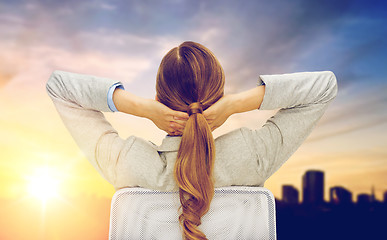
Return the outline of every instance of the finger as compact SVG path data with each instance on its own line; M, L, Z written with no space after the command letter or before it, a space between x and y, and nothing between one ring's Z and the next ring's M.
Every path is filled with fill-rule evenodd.
M188 120L189 118L189 117L188 113L184 112L175 111L173 115L174 115L174 120Z
M212 124L210 125L211 131L213 131L218 127L216 125Z
M207 114L207 115L203 113L204 118L208 121L210 121L211 119L211 122L214 118Z
M206 119L207 122L210 126L213 122L213 120L211 119Z
M178 124L182 126L185 126L187 121L188 120L174 120L173 122Z
M182 133L184 130L184 128L179 128L173 127L175 128L171 127L167 130L167 132L172 133L176 134L174 135L178 134L182 134Z
M186 125L177 124L179 123L172 123L174 122L170 123L170 127L172 127L175 131L179 131L184 130L185 126Z
M169 133L169 135L175 136L182 135L182 132L178 131L174 131L174 132Z
M169 127L168 130L168 132L175 133L180 130L173 128L175 127Z
M213 111L208 111L208 109L202 113L205 118L209 118L211 116L215 114L211 112Z

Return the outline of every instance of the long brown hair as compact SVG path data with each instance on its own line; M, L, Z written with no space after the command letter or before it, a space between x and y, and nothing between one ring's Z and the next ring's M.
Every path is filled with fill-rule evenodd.
M219 62L210 50L198 43L187 41L176 47L170 50L164 57L161 62L157 75L156 91L159 101L174 110L187 112L190 116L186 123L179 148L174 169L174 176L179 188L179 192L182 212L179 217L179 221L183 229L183 238L188 239L207 239L205 235L197 228L201 223L201 217L208 212L210 204L214 194L214 187L213 170L215 158L215 148L214 141L211 129L203 115L201 113L210 106L220 99L224 94L224 83L225 81L224 72Z

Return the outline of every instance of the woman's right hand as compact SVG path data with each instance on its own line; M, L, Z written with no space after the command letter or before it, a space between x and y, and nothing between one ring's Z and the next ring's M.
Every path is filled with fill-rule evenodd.
M204 111L203 114L207 121L212 131L221 126L228 118L230 116L234 113L232 107L233 95L224 95L223 97L219 99L219 100Z

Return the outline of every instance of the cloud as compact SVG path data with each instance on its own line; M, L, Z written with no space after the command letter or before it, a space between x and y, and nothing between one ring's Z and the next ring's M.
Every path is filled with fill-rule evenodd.
M14 49L6 49L0 46L2 53L13 53L17 57L11 62L7 62L7 66L20 66L20 59L23 59L23 68L19 67L17 73L13 72L13 81L7 85L8 90L29 87L33 88L38 87L43 89L42 85L47 79L49 75L54 70L58 69L105 77L115 78L124 82L129 82L135 80L138 75L149 67L150 63L147 59L143 58L127 56L118 54L112 54L97 52L70 52L62 49L45 46L35 46L32 48L27 47L14 52Z
M14 75L0 72L0 88L1 88L11 80Z
M342 136L344 140L346 136L351 136L351 133L359 134L356 136L363 136L363 141L366 133L374 132L373 137L370 138L368 145L375 141L375 133L374 128L379 127L387 122L387 110L385 106L387 103L387 97L385 93L387 91L387 87L386 83L376 83L366 85L362 82L356 82L344 88L339 87L338 95L330 104L328 108L310 137L306 141L307 143L316 142L327 139L333 138L337 136ZM360 133L354 133L360 130L362 130Z
M7 84L16 76L18 69L18 67L13 65L12 63L9 63L13 60L15 60L15 57L10 56L11 53L10 53L6 55L3 52L3 54L0 58L0 89L4 87Z
M340 48L341 40L349 42L353 39L345 39L344 30L340 31L334 29L347 26L348 19L356 19L352 9L357 9L354 1L329 1L319 2L300 0L287 2L244 1L244 5L233 1L203 1L193 2L187 1L149 2L117 1L113 3L101 1L81 2L77 1L61 2L53 1L44 5L37 2L33 4L26 4L22 11L17 4L5 4L5 10L15 6L18 14L8 17L7 23L21 25L20 34L25 40L18 38L23 44L43 43L72 51L85 51L118 52L132 56L151 58L153 62L160 61L165 52L185 40L198 41L209 47L221 61L226 71L231 91L239 91L254 85L259 74L283 73L295 71L332 69L337 71L342 86L360 80L359 73L344 67L353 65L352 63L359 60L356 56L369 52L366 47L371 44L373 40L364 40L363 48L348 49L340 55L334 53ZM378 39L376 32L372 32L374 39ZM374 50L380 49L380 44Z
M308 138L306 142L310 143L328 138L330 138L344 134L364 129L372 128L379 125L386 124L387 122L387 117L381 117L383 118L372 120L374 121L359 121L356 125L343 127L344 128L337 128L332 131L323 133L314 137L312 137Z
M228 81L233 85L232 89L239 91L248 86L252 86L256 83L258 74L282 73L301 70L303 65L299 61L299 56L314 49L315 44L325 47L324 41L331 33L327 30L336 26L342 17L341 11L349 6L349 1L344 1L335 7L331 1L328 5L322 2L320 13L315 14L317 6L310 6L309 1L302 1L282 2L280 9L274 4L261 1L247 1L242 5L237 2L227 1L221 4L217 2L200 2L198 10L190 21L196 24L187 26L189 31L182 32L194 39L200 41L211 49L221 61L225 68Z
M117 9L117 6L113 5L114 4L104 3L100 3L100 7L103 9L110 11Z

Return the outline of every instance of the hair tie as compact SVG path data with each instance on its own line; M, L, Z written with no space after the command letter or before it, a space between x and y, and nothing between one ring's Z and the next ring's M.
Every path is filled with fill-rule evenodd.
M199 113L203 113L203 107L202 109L203 105L199 102L195 102L191 103L188 107L188 108L187 112L190 117L193 114Z

